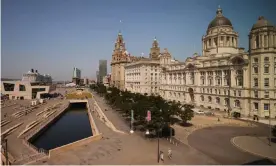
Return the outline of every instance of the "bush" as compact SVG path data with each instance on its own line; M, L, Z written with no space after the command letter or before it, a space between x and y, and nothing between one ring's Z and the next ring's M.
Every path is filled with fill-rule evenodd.
M240 118L240 116L241 116L239 112L234 112L233 115L234 118Z

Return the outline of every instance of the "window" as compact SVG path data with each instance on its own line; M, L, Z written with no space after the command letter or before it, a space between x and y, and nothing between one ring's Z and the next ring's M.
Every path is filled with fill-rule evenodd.
M264 98L269 98L269 91L265 91L264 94Z
M235 107L240 107L240 101L239 100L235 100Z
M258 78L254 78L254 87L258 87Z
M25 85L19 85L19 91L26 91Z
M217 89L215 89L215 94L217 94Z
M224 90L224 95L226 95L226 90Z
M254 109L257 110L258 110L258 103L254 103Z
M227 105L229 105L229 99L227 98L224 99L224 104Z
M220 84L221 80L219 79L217 79L217 85L220 85L221 83Z
M241 91L238 91L238 96L241 97Z
M264 104L264 110L269 110L269 104Z
M264 69L264 73L269 73L269 66L265 66Z
M264 57L264 62L269 62L269 57Z
M254 69L253 69L255 74L258 74L258 67L254 67Z
M258 91L254 91L254 97L257 98L258 98Z
M201 96L201 101L204 101L204 96Z
M209 96L208 99L209 102L213 101L212 100L211 96Z
M216 99L216 103L219 104L220 102L220 98L218 96Z
M6 91L14 91L15 84L7 83L3 83L4 89Z
M258 58L254 58L254 63L258 63Z
M218 90L219 94L221 94L221 92L222 91Z
M264 81L264 85L265 87L269 87L269 78L265 78Z
M274 74L276 74L276 65L275 63L274 70Z
M274 85L276 88L276 78L274 78Z
M243 86L243 77L238 77L237 80L237 86Z

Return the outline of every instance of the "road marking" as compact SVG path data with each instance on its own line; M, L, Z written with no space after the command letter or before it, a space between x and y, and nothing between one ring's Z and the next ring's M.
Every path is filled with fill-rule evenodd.
M244 152L246 152L254 155L260 157L268 158L274 160L276 160L276 158L272 157L265 156L254 152L252 152L248 150L242 148L238 145L235 143L235 139L239 137L235 137L233 138L232 138L230 142L231 142L232 145Z

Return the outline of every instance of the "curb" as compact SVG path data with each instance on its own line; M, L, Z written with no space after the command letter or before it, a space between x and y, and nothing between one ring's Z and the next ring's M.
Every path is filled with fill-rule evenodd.
M256 156L264 158L268 158L274 160L276 160L276 158L266 156L258 154L259 153L255 153L248 150L242 148L238 145L235 143L235 139L238 137L235 137L230 140L230 141L232 145L242 151Z

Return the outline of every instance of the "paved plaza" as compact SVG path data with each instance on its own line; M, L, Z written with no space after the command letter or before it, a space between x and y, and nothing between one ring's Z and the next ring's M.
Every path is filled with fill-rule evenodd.
M117 129L127 134L116 132L111 129L102 121L96 116L92 115L99 132L103 134L103 139L96 141L77 147L72 150L68 151L30 163L28 164L42 165L89 164L112 165L116 164L137 165L155 164L173 165L177 164L181 165L190 164L240 164L251 163L256 161L267 164L275 162L274 159L266 160L260 155L253 154L256 152L248 152L244 150L252 145L258 149L262 149L263 145L260 144L256 145L250 141L246 141L243 136L249 136L261 138L268 135L267 125L239 120L222 118L218 121L217 117L195 116L190 123L193 125L186 127L177 124L173 126L176 133L175 138L181 142L176 145L171 143L165 139L160 139L160 150L164 152L165 163L157 163L157 139L145 139L143 133L137 132L133 134L129 134L130 126L119 113L112 109L105 103L104 99L93 92L94 98L108 119ZM26 155L31 155L35 153L26 146L22 144L22 142L17 136L26 126L37 118L36 114L50 105L63 101L65 102L68 100L49 100L46 104L40 106L32 112L17 119L11 116L17 111L13 106L2 109L1 119L10 118L13 121L4 126L1 126L2 132L18 123L23 122L24 124L19 127L8 136L9 148L8 150L15 159L20 159L23 153ZM30 101L12 101L23 107L31 104ZM171 147L173 154L172 160L167 158L167 150ZM233 138L235 138L236 145L233 145ZM2 115L8 113L5 118ZM271 150L272 154L275 151ZM273 145L272 149L276 147Z

